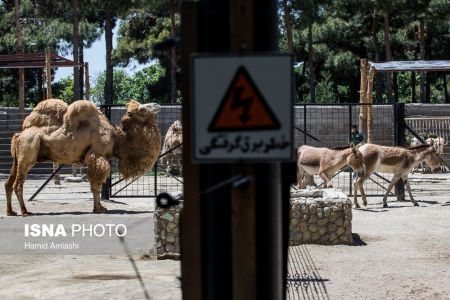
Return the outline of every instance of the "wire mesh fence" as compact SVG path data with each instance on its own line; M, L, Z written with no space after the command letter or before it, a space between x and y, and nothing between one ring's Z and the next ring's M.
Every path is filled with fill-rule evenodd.
M114 159L111 162L111 174L109 184L109 196L118 198L123 197L152 197L161 192L165 192L182 191L183 187L181 164L181 155L179 155L181 149L176 148L163 154L158 160L152 169L148 170L144 175L130 181L125 181L121 174L119 173L118 160ZM172 124L177 120L181 120L181 105L166 105L161 107L157 117L157 123L160 131L162 144L163 144L168 131ZM125 106L119 105L103 105L101 109L114 125L119 125L122 117L126 112Z
M305 144L318 147L340 147L348 144L352 124L359 124L360 104L319 105L302 104L294 106L295 116L295 143L297 147ZM181 154L182 146L171 145L163 154L152 169L147 171L143 176L131 181L124 181L118 171L118 160L111 161L111 172L109 196L114 197L152 197L163 191L167 192L182 191L183 187ZM11 138L15 132L20 132L23 119L29 114L30 108L23 115L19 114L17 108L0 108L0 176L5 180L9 174L12 161L10 150ZM373 118L374 142L381 145L394 146L396 140L395 125L397 121L395 104L387 104L383 105L373 105ZM157 119L163 143L170 128L177 120L181 120L181 105L167 105L162 107ZM391 174L381 174L366 181L365 188L368 195L383 195L388 182L391 178ZM343 190L352 196L352 172L347 168L332 179L333 186ZM29 173L29 180L45 180L53 171L53 164L48 163L38 163ZM84 169L74 166L64 166L60 172L62 180L72 177L79 178L88 193L89 186L84 177ZM124 106L117 105L101 106L102 111L107 115L113 124L120 124L120 120L126 111ZM439 124L433 121L421 126L430 130L436 124L436 134L444 136L446 123ZM320 185L322 180L316 178L316 183ZM44 194L52 189L47 187ZM55 193L60 193L61 189L57 189ZM62 184L61 188L66 185Z
M63 194L72 195L75 197L75 191L77 191L77 200L84 197L88 198L90 194L89 184L85 179L85 174L83 166L73 165L65 165L59 170L54 178L44 190L40 194L36 196L36 200L49 199L58 199ZM23 120L29 115L32 109L25 109L24 113L19 112L18 108L1 107L0 110L0 180L5 181L9 176L12 164L11 147L11 140L15 133L21 132ZM24 198L29 199L33 196L34 192L40 188L58 166L48 162L42 162L34 165L29 172L24 185ZM0 195L4 195L3 187L0 191ZM65 198L70 199L70 196Z
M348 146L351 132L351 125L359 125L359 116L361 104L325 104L319 105L307 104L295 105L295 135L295 143L296 147L303 145L332 148ZM386 104L384 105L373 105L373 133L374 143L386 146L396 146L396 138L395 127L397 120L395 104ZM368 196L375 196L384 195L388 182L392 178L392 174L378 174L382 176L373 176L365 182L365 190ZM351 195L353 194L352 179L352 173L350 167L345 168L332 179L333 186L341 189ZM316 176L315 182L319 185L323 182Z
M436 149L441 157L445 160L447 164L450 164L450 147L448 147L448 142L450 138L450 117L436 117L422 116L420 117L409 117L405 118L406 124L418 134L425 139L432 138L436 144ZM409 143L411 143L413 139L412 137L408 136Z

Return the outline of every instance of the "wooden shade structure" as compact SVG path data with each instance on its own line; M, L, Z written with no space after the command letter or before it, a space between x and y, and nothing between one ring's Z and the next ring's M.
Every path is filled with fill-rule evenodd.
M383 73L392 72L417 71L424 72L428 71L437 72L450 72L450 60L436 60L400 61L378 62L368 62L367 59L361 59L360 64L361 79L360 84L360 103L363 104L360 108L359 123L359 128L367 133L367 143L373 143L372 104L373 99L372 95L374 79L377 72Z
M83 69L85 73L86 99L89 99L90 92L89 89L90 85L89 82L89 78L88 63L76 63L68 59L53 53L47 52L43 53L23 53L0 55L0 69L9 69L32 68L43 68L46 72L46 74L50 74L51 67L78 67ZM51 85L51 77L47 75L47 98L52 98Z

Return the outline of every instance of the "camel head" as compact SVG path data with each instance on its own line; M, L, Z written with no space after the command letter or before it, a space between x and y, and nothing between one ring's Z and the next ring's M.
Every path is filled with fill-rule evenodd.
M182 124L180 120L176 120L173 124L172 126L174 131L180 131L181 133L182 129Z
M160 134L155 117L160 110L160 105L155 103L142 104L132 99L126 106L127 111L122 118L122 126L118 127L115 146L114 144L114 154L119 160L119 172L126 178L134 178L143 174L154 165L158 157L160 150Z
M139 124L145 125L148 124L156 124L156 115L160 110L160 105L156 103L141 104L135 100L130 100L126 106L127 110L125 115L123 116L122 121L123 128L126 130L131 126Z

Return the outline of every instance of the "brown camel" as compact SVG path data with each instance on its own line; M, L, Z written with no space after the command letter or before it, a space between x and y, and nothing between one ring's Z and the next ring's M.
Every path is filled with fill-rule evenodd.
M169 128L165 137L162 152L164 154L161 160L161 163L164 169L168 172L174 167L181 172L181 168L182 166L181 161L182 153L182 149L181 145L183 141L182 132L182 125L180 120L176 120Z
M114 126L109 121L91 102L84 100L77 101L66 107L61 100L51 99L40 103L24 121L23 131L14 135L11 145L11 152L13 159L11 173L5 184L7 203L7 215L12 216L16 215L12 208L11 200L13 190L17 197L21 208L22 216L30 215L25 206L23 198L23 184L30 169L37 162L50 160L57 163L68 164L84 164L87 168L87 177L90 182L94 200L94 213L102 213L107 211L100 203L100 194L101 186L109 176L110 170L109 160L113 157L119 158L119 171L126 179L138 177L154 165L160 151L160 135L156 123L156 115L160 109L159 104L153 103L143 105L134 100L130 101L127 106L127 112L122 118L120 126Z

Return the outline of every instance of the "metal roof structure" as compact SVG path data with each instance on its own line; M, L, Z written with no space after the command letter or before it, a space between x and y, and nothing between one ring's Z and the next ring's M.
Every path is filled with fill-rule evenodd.
M45 53L23 53L18 54L12 54L0 55L0 69L23 68L45 68L46 64ZM63 57L56 54L50 53L50 63L51 67L71 67L78 66L82 67L84 63L76 63L68 59Z
M378 62L373 62L369 61L369 66L374 68L378 72L390 72L413 71L444 71L450 72L450 60L419 60L417 61L400 61Z

